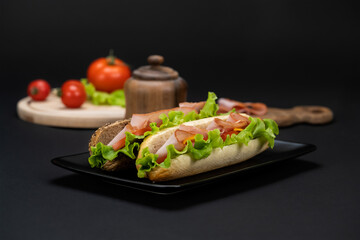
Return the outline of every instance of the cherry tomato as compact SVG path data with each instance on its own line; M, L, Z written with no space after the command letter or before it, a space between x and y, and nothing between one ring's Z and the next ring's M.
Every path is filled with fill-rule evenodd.
M70 79L70 80L65 81L62 86L61 89L62 92L66 87L67 89L69 85L75 85L81 87L79 88L83 87L83 84L78 80L74 79Z
M46 99L49 94L51 90L51 88L49 84L46 80L41 79L37 79L33 81L28 85L27 92L28 96L29 96L34 100L38 101L42 101Z
M90 64L87 71L87 77L89 82L93 84L98 91L112 92L118 89L122 89L126 80L131 77L131 71L129 67L121 60L117 58L111 54L106 58L101 58L97 59Z
M78 108L86 101L87 97L85 89L81 82L76 80L68 80L62 85L61 90L61 99L64 105L69 108Z

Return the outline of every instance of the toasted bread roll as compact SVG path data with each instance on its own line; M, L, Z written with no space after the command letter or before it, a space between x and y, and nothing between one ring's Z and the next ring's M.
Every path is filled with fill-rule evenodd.
M95 147L97 143L101 142L106 145L107 144L117 135L117 133L121 131L130 121L129 119L125 119L127 120L122 120L107 124L103 126L96 130L94 134L92 136L89 143L89 151L91 155L91 147ZM135 164L135 160L133 160L130 158L122 154L121 153L118 157L111 161L107 161L102 168L103 169L107 171L117 171L127 169L134 168Z
M189 154L183 154L171 160L171 166L168 168L157 167L147 173L147 178L153 181L166 181L193 175L204 172L227 166L242 162L262 152L268 148L268 143L262 139L255 139L250 141L248 145L240 144L235 144L219 148L213 149L212 153L207 158L196 160L192 159ZM173 127L161 131L155 135L147 137L141 145L138 158L141 156L142 151L148 146L150 153L155 153L178 128L179 127ZM204 128L211 122L212 122L214 118L206 118L206 119L183 123L186 125ZM225 119L229 116L219 116L215 118ZM139 169L141 165L137 165L137 169Z

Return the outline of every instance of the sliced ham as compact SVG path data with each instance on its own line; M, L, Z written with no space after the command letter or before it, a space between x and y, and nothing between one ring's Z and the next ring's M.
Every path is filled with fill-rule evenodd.
M267 112L267 106L265 104L258 102L256 103L246 103L249 110L249 114L257 115L262 116L260 115L265 115Z
M226 120L218 119L220 118L215 118L213 122L208 126L207 130L219 129L220 133L220 135L224 141L225 141L228 135L237 134L241 131L247 127L250 122L246 117L238 113L231 113L227 119Z
M203 135L205 139L207 138L207 134L208 130L192 126L182 125L180 125L179 129L176 130L174 134L177 140L180 142L185 144L187 140L189 140L192 136L193 138L196 134L200 134Z
M218 101L219 108L220 108L227 112L233 109L233 108L240 109L244 109L246 107L244 103L237 101L226 98L220 98Z
M231 114L230 112L229 118L226 120L229 122L247 122L249 125L250 121L247 117L243 115L238 113L232 112Z
M185 143L184 145L183 143L178 141L174 133L173 135L171 135L167 141L163 144L161 148L157 150L156 154L158 155L157 162L157 163L161 163L162 162L166 159L167 155L167 151L166 147L169 145L173 144L175 148L176 149L180 151L181 150L185 147Z
M198 112L203 108L206 102L204 101L200 102L183 102L179 104L180 109L181 108L185 107L186 108L190 108L194 109Z
M219 127L217 128L223 130L225 132L230 130L239 129L243 129L249 124L245 121L233 122L228 122L230 121L222 120L217 118L213 120Z
M126 135L125 134L126 131L131 131L131 129L129 128L131 128L130 124L128 124L108 143L108 146L112 146L116 143L122 141L120 140L125 139ZM122 144L119 143L119 145L125 145L125 142ZM123 147L123 146L119 148L118 147L118 146L115 147L118 149L119 149Z
M171 111L182 111L185 115L190 112L195 110L196 112L196 109L189 107L176 107L178 108L166 109L144 114L133 114L130 124L135 128L139 129L148 127L150 123L155 122L156 122L158 126L160 126L162 122L160 118L158 117L162 114L167 114Z
M210 131L215 129L219 128L219 125L214 121L212 121L206 128L206 130Z
M169 138L157 151L156 153L158 156L157 162L160 163L164 161L166 159L167 155L167 146L173 144L176 150L180 151L183 150L186 145L187 140L191 140L196 134L202 134L206 140L207 136L207 130L196 127L184 125L180 125L179 127Z
M257 102L258 103L246 102L245 103L225 98L220 98L218 101L219 109L218 113L225 113L232 110L234 108L236 112L241 113L245 113L251 115L259 115L259 116L263 115L267 113L267 107L265 104Z
M230 113L229 117L225 120L222 120L218 118L215 118L213 122L212 122L207 126L207 130L219 129L221 132L226 130L231 129L231 130L235 128L244 129L250 122L248 118L238 113L232 112L234 113Z

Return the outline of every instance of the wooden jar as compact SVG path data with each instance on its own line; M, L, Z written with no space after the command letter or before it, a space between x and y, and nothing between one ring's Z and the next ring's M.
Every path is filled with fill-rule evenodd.
M147 58L149 65L141 67L133 71L132 77L126 81L124 88L126 100L126 113L125 118L130 118L132 114L147 113L152 112L157 110L173 108L178 106L180 102L185 102L187 95L187 82L179 76L178 72L169 67L160 65L164 62L164 57L157 55L152 55Z

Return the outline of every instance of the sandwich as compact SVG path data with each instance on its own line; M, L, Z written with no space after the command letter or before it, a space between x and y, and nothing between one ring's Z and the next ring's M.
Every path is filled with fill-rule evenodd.
M118 171L136 167L138 178L147 178L153 181L166 181L193 175L238 163L249 159L270 147L274 148L274 140L279 131L277 124L272 119L261 119L257 117L252 117L244 113L240 113L233 109L222 114L216 101L217 97L214 93L209 92L207 101L194 103L180 103L179 107L146 114L134 114L131 119L120 121L103 126L94 133L89 144L90 153L89 162L90 166L99 168L108 171Z

